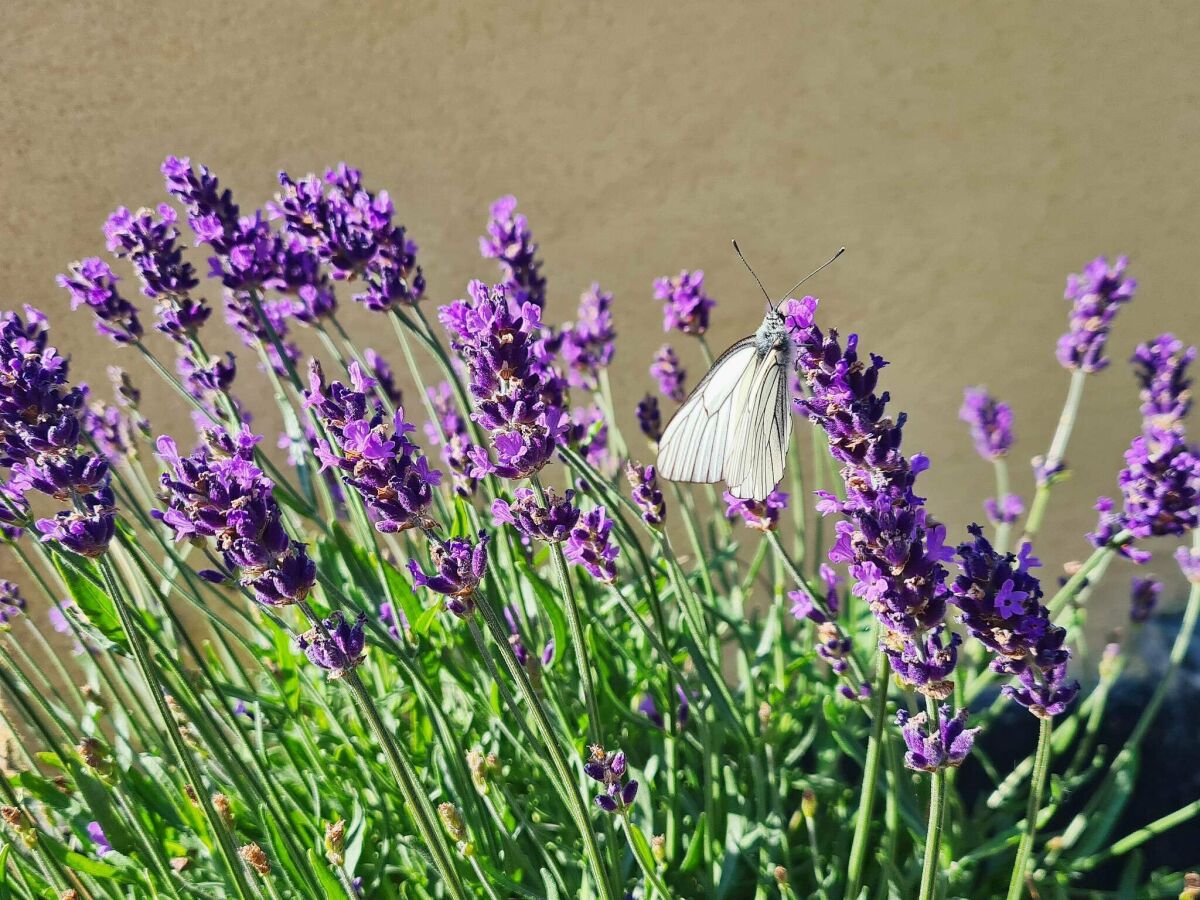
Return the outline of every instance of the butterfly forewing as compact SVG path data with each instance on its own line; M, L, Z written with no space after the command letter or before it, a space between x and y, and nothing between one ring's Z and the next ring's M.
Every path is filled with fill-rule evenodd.
M755 370L756 351L753 337L748 337L732 345L715 363L670 421L659 443L658 468L660 474L668 480L691 482L714 482L724 477L729 442L740 389Z
M790 441L791 419L788 408L787 355L779 350L772 350L755 360L752 376L745 383L745 394L734 400L733 428L730 433L724 477L733 496L745 499L765 499L783 476L786 450Z

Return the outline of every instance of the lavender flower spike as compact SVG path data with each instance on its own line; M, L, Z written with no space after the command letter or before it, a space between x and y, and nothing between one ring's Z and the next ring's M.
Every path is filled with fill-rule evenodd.
M540 505L533 490L529 488L517 488L514 492L514 500L510 502L500 498L495 499L491 508L494 525L511 524L526 540L539 540L554 543L566 542L580 518L580 510L572 503L576 492L569 490L560 498L551 487L546 489L546 506Z
M313 664L330 673L331 678L341 678L358 666L364 660L366 615L360 612L353 625L346 622L342 613L338 611L322 622L320 627L314 627L299 637L298 645Z
M564 555L569 562L579 565L586 569L593 578L605 583L613 583L616 575L616 560L619 554L619 548L608 540L613 523L607 516L604 507L596 507L583 515L571 532L564 550Z
M1012 426L1013 416L1010 406L991 397L984 388L967 388L964 392L964 400L958 417L969 425L977 452L986 460L994 460L1006 455L1013 442Z
M540 310L546 306L546 281L541 272L542 262L537 258L538 246L533 240L526 217L516 212L517 200L512 196L504 196L491 205L486 237L479 238L480 254L485 258L497 259L505 273L504 284L513 302L519 306L530 302Z
M105 262L96 256L71 264L67 273L57 276L57 283L69 292L73 311L82 305L88 306L96 316L96 328L99 333L108 337L118 344L133 343L140 339L143 333L136 308L117 291L116 283L119 279Z
M970 752L979 728L965 728L966 711L962 710L955 716L947 704L940 707L939 722L934 730L930 729L927 715L923 712L911 717L903 708L897 714L897 722L901 727L908 750L905 756L905 765L912 770L930 772L959 766Z
M740 516L746 527L764 532L776 530L780 514L787 507L789 494L774 489L763 501L736 498L728 489L722 496L727 506L725 515L729 520Z
M595 283L580 298L576 322L565 327L562 334L561 356L567 367L568 383L573 387L596 390L599 383L599 372L610 365L614 355L615 339L611 310L612 294L601 290L599 284Z
M643 521L651 527L660 528L664 523L666 515L666 505L662 492L658 486L655 467L652 465L640 466L630 461L626 463L626 476L631 487L633 500L640 510Z
M681 366L678 358L670 345L663 344L656 353L650 368L650 373L658 382L661 393L669 399L677 403L681 403L686 399L687 393L685 387L686 372Z
M1099 257L1088 263L1081 274L1068 276L1064 297L1072 303L1068 332L1060 338L1057 347L1057 359L1065 368L1090 373L1098 372L1107 366L1109 361L1104 356L1105 344L1118 308L1132 299L1137 285L1136 281L1125 277L1128 258L1121 255L1110 265L1106 257Z
M682 333L699 336L708 330L710 312L716 303L704 292L704 273L700 270L691 271L683 270L677 276L657 278L654 283L654 297L664 302L664 331L678 330Z
M640 430L650 441L656 443L662 438L662 420L657 397L648 394L637 404L636 415Z
M606 752L602 747L594 745L589 748L589 760L584 765L584 772L592 779L602 785L602 792L595 797L596 804L607 813L623 813L635 800L639 786L636 780L625 781L627 770L627 763L625 755L622 751Z
M1129 616L1131 621L1135 623L1143 623L1149 620L1156 606L1163 587L1162 583L1154 578L1135 577L1131 581L1130 599L1131 603Z
M430 557L434 567L434 574L426 574L415 560L410 560L408 566L415 587L425 587L434 592L447 597L446 608L459 618L466 619L475 611L474 595L487 570L489 535L481 530L475 545L465 539L453 538L447 541L430 541Z

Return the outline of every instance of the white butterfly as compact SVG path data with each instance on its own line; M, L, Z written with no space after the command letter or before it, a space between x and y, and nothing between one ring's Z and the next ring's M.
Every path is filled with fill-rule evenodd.
M794 353L784 318L763 288L769 307L757 332L732 344L716 361L669 422L659 444L657 466L660 476L673 481L708 483L724 480L736 498L764 501L782 478L791 432L789 369ZM785 297L844 252L845 248L791 289Z

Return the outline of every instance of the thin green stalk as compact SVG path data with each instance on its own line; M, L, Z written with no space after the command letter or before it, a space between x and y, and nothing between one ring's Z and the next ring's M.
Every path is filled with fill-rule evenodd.
M941 841L945 810L945 769L937 769L931 776L929 812L921 883L919 893L919 900L934 900L940 868L940 857Z
M551 556L562 593L578 669L580 674L580 686L588 713L590 741L595 744L602 744L601 722L589 658L582 626L578 601L574 591L568 567L560 544L556 542L550 545ZM545 492L538 475L533 475L530 479L539 503L544 507L548 504Z
M1004 555L1007 551L1012 522L1007 521L1004 512L1005 500L1010 490L1009 476L1007 462L1003 457L998 457L993 460L995 476L997 497L996 498L997 510L1000 514L997 518L994 539L995 548L998 553Z
M380 746L387 764L401 791L446 889L457 900L466 900L468 895L449 854L441 830L431 818L422 802L423 790L391 734L385 726L373 702L355 671L349 671L344 678L359 709Z
M487 598L478 598L477 606L524 701L530 715L547 751L549 767L556 777L556 788L566 805L583 840L585 852L597 891L604 900L615 899L586 808L583 803L575 780L558 743L543 704L534 691L526 673L520 665L508 640L507 632Z
M251 900L251 891L237 853L210 800L190 751L173 722L173 718L166 702L152 662L141 639L141 635L134 623L133 613L116 583L111 561L102 559L99 567L104 581L148 692L153 698L166 733L185 772L189 782L201 797L199 804L218 847L220 855L232 878L237 895L244 900Z
M1039 734L1033 773L1031 777L1029 797L1024 830L1019 843L1007 893L1007 900L1019 900L1025 887L1027 870L1036 838L1038 813L1041 807L1042 797L1048 775L1051 746L1052 720L1049 716L1040 720Z
M618 817L634 858L642 872L645 879L651 886L655 895L665 900L670 900L671 894L658 872L652 856L647 853L648 847L644 836L638 831L635 838L636 826L629 822L627 815L623 813Z
M1048 471L1062 463L1070 437L1074 427L1086 379L1086 373L1081 370L1076 370L1072 373L1067 396L1049 449L1042 464ZM1031 541L1040 529L1049 499L1053 478L1047 478L1036 488L1035 493L1026 522L1024 535L1022 542Z
M879 654L878 669L872 706L872 729L867 748L865 765L856 821L847 870L846 888L843 896L848 900L854 900L860 891L867 855L867 845L871 827L884 738L884 727L887 705L887 696L891 673L890 658L885 654Z

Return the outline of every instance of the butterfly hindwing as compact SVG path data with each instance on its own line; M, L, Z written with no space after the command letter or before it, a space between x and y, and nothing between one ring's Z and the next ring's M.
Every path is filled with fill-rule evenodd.
M782 477L791 430L786 354L776 348L756 359L752 376L745 383L745 394L736 398L734 415L723 477L734 497L764 500Z

